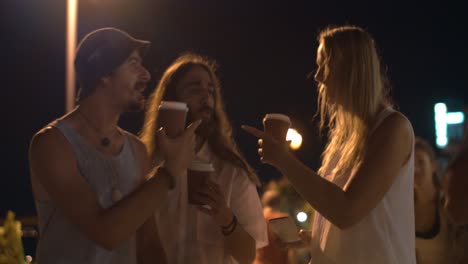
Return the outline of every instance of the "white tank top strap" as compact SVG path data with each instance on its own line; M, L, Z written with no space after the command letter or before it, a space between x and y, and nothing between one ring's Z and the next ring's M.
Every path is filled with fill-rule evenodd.
M386 118L391 115L391 114L397 112L391 107L387 107L382 110L381 111L377 116L376 120L370 131L370 134L372 134L383 121Z

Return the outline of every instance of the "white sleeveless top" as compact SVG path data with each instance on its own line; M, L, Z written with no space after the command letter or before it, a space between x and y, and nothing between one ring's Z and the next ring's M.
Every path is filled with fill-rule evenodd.
M416 264L415 250L414 203L413 191L414 163L414 147L409 159L401 168L391 187L374 209L358 223L345 230L341 230L317 212L315 215L312 230L311 253L311 264ZM325 173L325 178L343 188L351 176L337 177L330 173ZM371 133L377 128L386 117L395 112L392 108L386 108L378 115L376 123L371 131Z

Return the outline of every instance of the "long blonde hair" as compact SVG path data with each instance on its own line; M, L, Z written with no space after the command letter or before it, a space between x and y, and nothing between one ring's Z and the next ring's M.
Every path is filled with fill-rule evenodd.
M319 82L318 93L318 102L320 118L320 129L328 128L328 142L322 155L322 164L318 172L321 175L327 173L335 173L339 175L349 174L360 165L363 159L370 130L378 111L382 104L389 105L387 98L386 80L385 75L381 68L380 62L373 39L365 30L354 26L341 26L343 27L328 28L322 31L319 36L319 41L325 52L328 70L324 79L333 78L335 85L329 87ZM330 98L331 93L335 98Z
M225 111L222 99L220 82L216 74L217 65L214 61L199 55L192 53L185 53L177 58L165 71L155 90L150 96L147 105L143 128L140 134L141 139L147 147L150 157L154 162L157 158L157 151L156 137L158 114L158 107L163 100L170 101L178 101L178 97L176 92L176 88L179 82L185 75L189 71L196 66L200 66L208 72L214 84L214 98L215 102L214 109L214 115L215 127L212 135L206 138L207 141L212 150L219 158L232 164L244 170L248 175L251 181L258 186L260 182L255 172L246 161L241 154L232 136L232 128Z

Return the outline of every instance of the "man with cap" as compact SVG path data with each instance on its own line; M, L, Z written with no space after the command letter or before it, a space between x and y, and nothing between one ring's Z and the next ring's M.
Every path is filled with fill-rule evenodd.
M144 105L143 91L151 77L142 64L142 57L149 46L149 42L136 39L123 31L113 28L103 28L94 31L85 36L78 46L75 59L75 67L80 84L78 107L44 127L32 139L29 152L30 173L39 222L40 237L37 249L37 260L39 264L71 263L106 264L123 264L165 262L164 252L158 238L153 215L160 205L166 202L167 192L177 184L177 176L184 172L194 157L194 131L200 122L193 123L179 138L168 139L162 131L156 135L166 161L164 168L152 170L145 147L136 136L118 127L120 113L141 110Z

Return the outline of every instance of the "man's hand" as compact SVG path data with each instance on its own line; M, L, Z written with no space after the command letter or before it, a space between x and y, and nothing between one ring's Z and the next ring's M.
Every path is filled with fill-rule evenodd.
M233 217L232 211L228 208L226 203L225 198L220 189L219 185L208 179L195 194L193 197L193 201L197 204L202 204L199 206L199 210L213 217L214 221L220 226L227 226L232 221Z
M202 120L197 120L188 126L186 130L179 136L175 138L169 138L166 134L164 128L160 129L157 133L157 141L165 161L165 168L173 175L179 175L185 171L193 160L195 156L195 131L200 124Z

